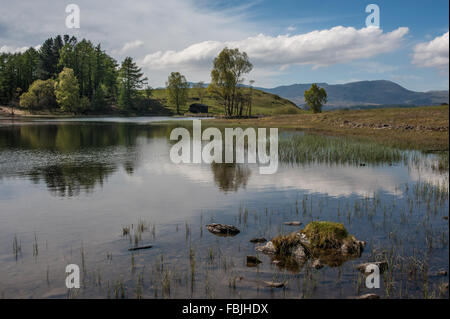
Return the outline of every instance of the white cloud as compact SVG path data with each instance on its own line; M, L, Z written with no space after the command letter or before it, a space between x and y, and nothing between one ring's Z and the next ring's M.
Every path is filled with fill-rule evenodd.
M22 53L26 51L29 47L16 47L5 45L4 45L0 47L0 53Z
M113 53L122 55L128 52L133 51L142 46L143 46L144 42L140 40L135 40L137 41L128 42L119 50L114 50Z
M316 68L360 59L369 58L382 53L390 52L396 49L409 30L408 28L400 28L385 34L381 29L372 27L360 29L349 27L338 26L331 29L310 32L305 34L293 35L281 35L274 37L262 34L239 41L206 41L193 44L180 51L169 50L165 51L159 51L146 55L142 61L143 65L151 69L168 69L173 68L196 69L210 66L215 56L225 47L238 48L246 52L256 67L272 67L277 66L285 68L290 65L311 65Z
M449 32L447 32L441 36L437 37L429 42L420 43L414 47L413 64L422 67L434 67L440 69L448 69L449 65Z
M114 56L120 63L123 59L123 55L118 52L125 48L126 54L137 60L142 59L146 54L160 50L180 50L192 43L196 43L210 39L221 41L246 37L257 33L258 25L247 17L248 6L224 8L217 9L208 2L196 0L133 0L132 2L116 0L77 0L76 4L80 6L80 29L67 29L65 23L66 16L65 7L69 2L49 0L26 0L20 1L0 0L1 11L9 14L0 14L0 47L4 45L15 48L32 46L43 43L45 39L58 34L68 34L91 40L94 44L101 43L103 49ZM145 69L151 85L155 87L164 83L168 75L167 71L157 72L149 72ZM125 47L125 44L135 40L141 40L143 44L133 49ZM187 74L190 78L195 77L194 73Z

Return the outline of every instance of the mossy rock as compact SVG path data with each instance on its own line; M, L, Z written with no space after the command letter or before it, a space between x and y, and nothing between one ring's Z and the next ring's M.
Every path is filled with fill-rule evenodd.
M281 235L274 238L265 245L255 248L262 252L272 254L278 260L283 261L293 259L301 266L310 258L319 259L325 264L331 267L339 266L349 259L357 258L361 255L365 242L357 240L354 236L350 235L342 224L333 222L321 221L316 221L308 224L304 229L285 235ZM283 262L278 265L280 266L287 263Z
M347 231L343 225L339 223L323 221L316 221L308 224L302 231L310 242L312 248L328 249L333 249L341 247L346 241L351 241L352 238Z

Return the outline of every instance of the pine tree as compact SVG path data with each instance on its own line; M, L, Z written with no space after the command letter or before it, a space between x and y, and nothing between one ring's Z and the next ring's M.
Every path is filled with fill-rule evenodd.
M146 84L147 78L144 78L141 70L132 59L131 57L127 57L122 63L119 73L119 99L118 103L120 108L125 110L133 108L134 101L138 96L138 90L142 88Z

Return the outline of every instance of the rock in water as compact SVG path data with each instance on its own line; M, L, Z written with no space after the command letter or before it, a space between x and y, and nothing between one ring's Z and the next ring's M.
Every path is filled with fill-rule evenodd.
M285 235L281 235L274 238L265 245L256 247L255 249L264 253L276 255L278 260L288 261L284 264L293 264L286 259L294 260L299 265L304 264L308 258L315 256L316 260L312 264L314 268L318 269L325 264L334 267L338 266L347 260L359 257L365 245L365 242L359 241L353 236L348 233L342 224L322 221L308 223L304 229Z
M246 263L248 267L254 267L261 263L263 263L255 256L247 256L246 259Z
M252 243L264 243L268 241L264 238L262 237L260 238L254 238L249 241Z
M283 282L277 283L279 282L274 282L268 281L270 282L265 281L264 283L269 287L276 288L281 288L285 286L285 283Z
M358 296L354 299L380 299L380 297L378 295L374 294L366 294L364 295Z
M294 221L290 222L285 222L284 225L291 226L301 226L302 224L301 222L297 221Z
M208 231L216 235L223 236L234 236L240 233L240 230L234 226L230 225L218 224L210 224L205 226L208 230Z

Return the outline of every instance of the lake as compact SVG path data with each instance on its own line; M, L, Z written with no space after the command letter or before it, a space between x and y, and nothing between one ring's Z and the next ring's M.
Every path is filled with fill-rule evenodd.
M308 135L301 132L280 132L280 165L277 174L261 175L256 164L174 164L169 160L171 130L181 125L189 128L193 119L149 118L93 118L77 119L0 122L0 281L0 296L6 298L347 298L368 292L391 298L449 298L444 286L449 277L437 274L449 267L448 184L448 156L390 149L347 139ZM308 265L275 264L272 257L257 252L250 239L257 237L270 238L300 229L284 222L299 221L304 225L316 220L340 222L353 236L368 243L361 256L337 265L329 265L317 270ZM381 276L381 288L366 289L364 275L355 268L357 264L385 259L390 267ZM82 273L82 289L67 290L65 284L67 264L78 264ZM211 222L234 225L242 231L234 237L217 237L204 227ZM256 267L246 267L247 255L255 255L263 262ZM266 287L268 281L287 283L283 288ZM151 249L129 252L130 247L152 245Z

